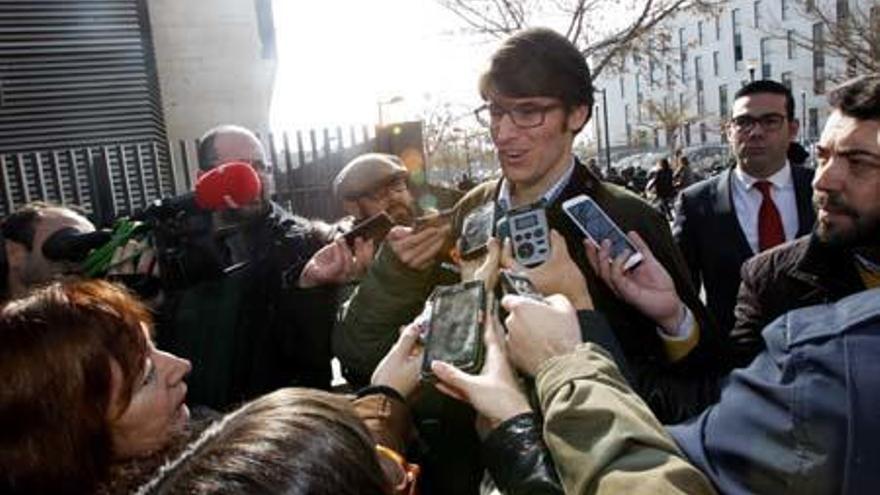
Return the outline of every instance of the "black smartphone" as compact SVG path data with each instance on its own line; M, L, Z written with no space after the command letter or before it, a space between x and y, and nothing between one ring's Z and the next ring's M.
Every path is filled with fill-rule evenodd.
M354 247L355 239L359 237L365 240L373 240L377 243L384 239L388 232L394 225L393 221L387 213L380 212L375 215L363 221L355 226L348 232L342 235L350 247Z
M429 365L435 360L444 361L468 373L475 374L482 369L485 353L485 344L483 338L483 333L485 314L485 287L482 281L476 280L436 289L433 298L428 335L420 374L422 380L432 382L437 381Z
M543 296L537 289L529 278L522 274L505 269L500 271L500 277L502 297L505 295L516 295L526 297L543 302Z
M643 257L622 231L606 213L597 205L593 199L585 195L580 195L564 202L562 208L570 218L584 233L589 241L597 246L606 239L611 240L611 258L615 259L625 250L629 250L630 255L624 265L624 270L632 269L642 261Z
M494 217L494 204L490 202L472 211L464 218L461 235L459 241L459 250L462 259L472 259L478 257L486 251L489 240L493 234L495 220Z

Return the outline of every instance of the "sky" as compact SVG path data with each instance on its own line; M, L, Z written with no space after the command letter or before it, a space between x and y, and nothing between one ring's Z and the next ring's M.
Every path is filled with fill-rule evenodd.
M426 107L452 101L463 114L480 103L476 88L478 75L497 44L479 40L472 36L456 35L463 25L454 15L441 7L433 0L323 0L319 1L273 0L278 50L278 62L271 116L273 129L296 129L375 124L378 119L378 102L401 98L399 103L382 105L384 121L413 119Z

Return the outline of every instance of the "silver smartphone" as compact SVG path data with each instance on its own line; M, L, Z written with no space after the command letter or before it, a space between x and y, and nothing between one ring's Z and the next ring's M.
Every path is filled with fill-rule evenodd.
M624 270L630 270L639 264L643 259L642 255L630 241L624 233L592 199L585 195L580 195L563 202L562 208L571 219L584 233L589 241L597 246L606 239L611 240L611 258L616 259L624 250L628 250L631 254L624 265Z

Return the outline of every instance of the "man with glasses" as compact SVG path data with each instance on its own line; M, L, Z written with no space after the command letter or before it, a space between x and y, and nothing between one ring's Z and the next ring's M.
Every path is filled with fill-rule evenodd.
M734 307L740 282L740 268L745 260L758 253L805 234L811 230L815 217L810 201L812 170L790 164L786 157L789 144L797 137L799 124L794 118L794 101L790 90L780 83L769 80L759 80L743 86L735 95L731 116L724 129L736 162L734 167L685 189L678 198L673 231L677 243L688 264L695 287L705 289L707 305L723 335L729 334L734 325Z
M399 225L411 225L416 215L416 204L408 185L408 171L399 158L393 155L378 153L369 153L357 157L351 161L338 173L333 182L334 195L341 201L345 212L353 217L356 224L377 214L384 211Z
M621 188L605 183L593 175L572 153L573 140L589 120L594 99L591 76L583 55L564 37L548 29L527 29L509 38L492 57L490 68L480 79L479 89L485 104L475 111L480 122L489 128L503 177L477 186L456 205L449 244L460 235L464 218L476 208L491 202L499 219L508 209L539 202L545 205L549 225L554 231L550 250L561 250L564 244L586 279L596 308L612 322L633 372L634 385L653 410L667 422L691 416L716 399L713 381L702 383L692 377L714 376L715 356L719 346L704 309L690 283L683 260L676 249L666 222L649 204ZM415 318L433 288L444 282L439 256L421 270L411 268L400 258L379 255L352 300L344 322L348 346L336 349L345 366L367 376L394 342L398 328ZM684 303L636 307L625 301L593 271L587 259L583 233L568 218L560 206L566 200L582 194L590 196L625 231L637 231L671 274ZM438 399L439 405L429 412L443 416L440 421L415 407L421 435L429 443L445 443L449 463L456 464L458 481L473 481L474 461L469 453L476 439L461 432L462 422L471 417L450 399ZM543 293L560 293L559 281L540 279L539 268L526 271ZM650 275L635 267L628 280L644 289ZM467 484L439 491L445 493L468 493Z
M210 130L201 138L198 153L200 174L226 163L240 161L249 163L259 175L262 186L262 197L239 208L207 213L210 232L200 245L210 246L225 271L214 278L168 295L160 314L157 341L159 346L199 364L188 379L190 401L219 410L284 386L301 386L329 389L331 376L330 336L335 316L335 285L348 281L357 268L357 261L342 239L333 240L330 226L293 215L272 200L273 182L265 151L260 141L250 130L226 124ZM193 257L207 257L208 253L194 253Z

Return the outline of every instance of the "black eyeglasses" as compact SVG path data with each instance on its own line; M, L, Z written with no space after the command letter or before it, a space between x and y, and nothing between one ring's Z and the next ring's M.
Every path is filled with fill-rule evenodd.
M756 125L760 125L763 130L770 131L778 131L786 120L786 116L778 113L772 113L756 117L748 115L743 115L735 117L730 120L730 124L737 132L747 132L752 130Z
M562 104L558 103L543 105L528 103L517 105L510 108L506 108L500 105L493 103L489 103L477 108L474 112L476 118L480 124L486 127L491 127L497 125L505 114L509 115L511 120L514 125L520 128L532 128L541 126L545 121L547 112L556 108L562 107Z

